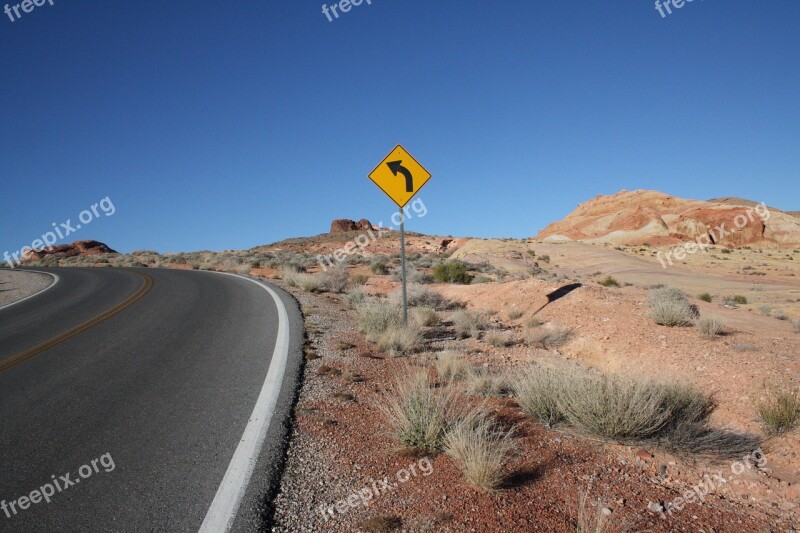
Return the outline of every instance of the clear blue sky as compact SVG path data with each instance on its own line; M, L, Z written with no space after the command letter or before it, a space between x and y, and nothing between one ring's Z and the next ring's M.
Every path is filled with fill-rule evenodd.
M580 1L372 0L329 22L321 10L322 0L126 1L53 0L14 22L0 12L1 125L0 130L0 250L18 250L57 223L66 221L108 195L117 213L92 222L66 240L98 239L122 251L146 248L161 251L243 249L285 238L326 232L331 218L366 218L387 221L394 207L366 176L397 143L403 143L434 176L421 193L429 214L408 224L411 230L441 235L527 237L594 196L635 188L656 189L683 197L741 196L786 209L800 209L800 1L696 0L662 19L650 0Z

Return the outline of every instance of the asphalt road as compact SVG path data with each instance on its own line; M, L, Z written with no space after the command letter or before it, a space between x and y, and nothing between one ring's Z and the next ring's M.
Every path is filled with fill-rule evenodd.
M278 307L268 292L253 282L233 276L192 271L105 268L101 269L52 269L61 279L54 287L33 298L0 311L0 498L0 531L197 531L203 522L242 437L265 382L276 345ZM279 470L287 421L300 368L302 336L300 313L291 297L275 289L287 309L290 346L286 375L263 449L252 461L255 466L232 529L253 532L268 509L268 496ZM36 500L53 490L50 502L27 503L24 498Z

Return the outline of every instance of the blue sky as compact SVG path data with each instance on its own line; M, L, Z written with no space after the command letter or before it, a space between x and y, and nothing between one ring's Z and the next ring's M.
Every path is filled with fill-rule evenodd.
M162 251L243 249L285 238L326 232L332 218L365 218L388 221L394 207L366 176L397 143L403 144L434 176L421 193L429 214L409 222L409 230L442 235L527 237L570 212L579 202L623 189L655 189L683 197L741 196L786 209L800 210L800 3L793 1L696 0L662 19L650 0L585 1L371 0L329 23L318 0L154 1L101 2L54 0L12 22L0 12L1 125L0 130L0 250L17 250L45 232L107 196L114 202L116 214L93 221L65 240L98 239L123 252L144 248Z

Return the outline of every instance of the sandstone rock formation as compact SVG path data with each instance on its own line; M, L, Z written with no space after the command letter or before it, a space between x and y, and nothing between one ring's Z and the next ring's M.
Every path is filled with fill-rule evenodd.
M57 245L39 250L27 251L22 257L23 260L30 260L41 259L47 257L69 257L81 255L91 256L109 253L118 253L103 243L92 240L78 241L69 244Z
M718 244L731 247L752 246L768 246L791 247L800 245L800 219L788 213L753 202L736 198L722 198L706 202L702 201L681 199L656 191L624 191L608 196L601 195L583 204L561 221L549 225L535 238L553 242L577 240L591 242L602 242L623 245L669 245L701 239L710 244Z
M355 231L366 231L374 228L368 219L362 219L357 222L349 219L337 219L332 221L330 229L330 234L337 233Z

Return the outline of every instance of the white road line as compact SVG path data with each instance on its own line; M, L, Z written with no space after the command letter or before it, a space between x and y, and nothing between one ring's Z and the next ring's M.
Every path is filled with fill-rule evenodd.
M33 272L47 275L51 276L54 280L53 282L43 289L18 301L12 302L3 306L0 306L0 310L2 310L23 302L29 299L39 295L50 289L56 285L60 281L60 277L58 275L51 273L32 270L25 270L15 269L24 272Z
M242 437L211 505L199 530L202 533L215 533L228 532L232 526L252 474L277 403L287 364L289 348L289 333L288 314L284 304L277 293L269 287L255 280L227 273L221 273L253 282L267 291L276 303L279 321L275 348L265 381Z

